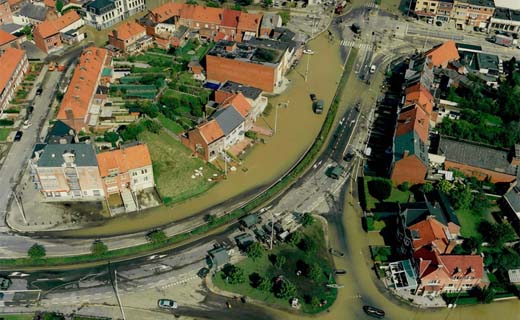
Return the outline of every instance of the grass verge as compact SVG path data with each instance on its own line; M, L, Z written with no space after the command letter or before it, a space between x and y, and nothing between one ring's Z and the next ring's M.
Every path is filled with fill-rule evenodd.
M7 137L8 137L10 132L11 132L11 129L9 128L0 128L0 141L6 141Z

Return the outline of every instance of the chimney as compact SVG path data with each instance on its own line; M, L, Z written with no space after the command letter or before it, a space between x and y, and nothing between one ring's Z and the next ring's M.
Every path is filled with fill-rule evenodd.
M67 121L68 120L73 120L74 116L73 118L73 113L71 109L66 109L65 112Z
M403 154L403 158L405 158L409 156L409 150L405 150Z

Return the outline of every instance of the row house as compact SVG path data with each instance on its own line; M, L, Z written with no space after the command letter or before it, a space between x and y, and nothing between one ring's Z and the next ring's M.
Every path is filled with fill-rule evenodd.
M126 53L133 52L138 52L146 49L153 44L152 37L147 35L145 27L144 27L137 23L132 21L130 21L120 25L108 35L109 43L116 48L121 51Z
M199 125L185 134L182 138L182 142L194 152L198 156L207 161L212 161L216 159L224 152L243 140L245 136L245 132L251 128L254 122L252 119L251 106L247 101L243 95L239 93L236 96L226 99L224 103L211 117L208 121Z
M236 82L230 81L225 81L215 92L215 102L219 104L223 104L227 100L233 97L237 97L242 96L248 101L251 106L251 117L253 122L257 120L267 106L268 102L268 98L263 95L261 89L249 86L244 85Z
M90 2L86 5L82 14L86 24L100 30L108 28L146 9L146 5L144 0L95 0Z
M75 41L80 41L84 38L84 34L79 33L78 29L84 25L83 21L76 11L70 10L62 16L54 20L48 20L38 25L34 29L34 41L37 47L46 53L50 53L59 50L63 48L63 44L67 39L71 37L75 38Z
M497 3L497 7L494 14L489 23L488 32L502 31L514 34L520 34L520 4L518 4L518 9L514 10L509 8L499 8Z
M22 50L10 47L4 49L0 49L0 61L2 61L2 71L0 74L0 115L2 115L5 109L7 109L10 101L14 97L17 86L21 83L25 75L30 69L26 53Z
M24 4L16 14L13 18L13 22L20 25L30 25L34 26L39 24L47 20L54 20L58 18L57 12L49 9L43 2L31 3L29 2Z
M15 36L0 29L0 50L4 50L11 47L15 48L19 48L19 45L21 41Z
M9 0L0 0L0 26L4 24L11 23L13 23L13 16L10 5L8 1Z
M56 200L60 201L77 200L81 201L102 200L105 195L102 180L98 168L98 164L93 146L89 144L46 144L41 149L34 152L34 156L31 160L31 174L36 187L47 200Z
M90 127L95 127L98 123L100 111L107 97L106 90L97 90L99 85L106 85L111 81L112 73L112 60L108 50L94 47L89 47L84 50L79 58L70 82L62 101L57 115L57 119L61 120L65 123L79 132L86 131Z
M420 18L425 19L432 23L438 21L442 23L446 23L450 21L455 21L456 26L461 29L467 26L486 28L495 10L495 6L493 0L418 0L415 2L414 13Z

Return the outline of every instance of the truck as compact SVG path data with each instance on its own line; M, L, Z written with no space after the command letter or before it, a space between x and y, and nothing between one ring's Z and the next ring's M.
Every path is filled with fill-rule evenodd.
M502 46L509 47L513 45L513 38L510 36L498 34L494 36L494 43Z

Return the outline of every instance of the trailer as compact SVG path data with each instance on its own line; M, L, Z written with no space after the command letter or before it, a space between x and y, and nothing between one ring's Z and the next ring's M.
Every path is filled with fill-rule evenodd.
M498 34L499 35L495 35L494 39L494 43L502 46L509 47L513 45L513 38L510 36Z

